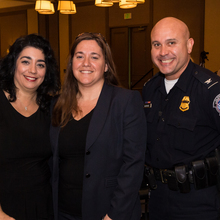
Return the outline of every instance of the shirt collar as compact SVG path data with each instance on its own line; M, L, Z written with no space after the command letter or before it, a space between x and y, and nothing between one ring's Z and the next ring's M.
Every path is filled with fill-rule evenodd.
M190 60L188 64L188 65L184 71L181 75L179 79L175 85L173 86L176 86L181 89L181 90L186 91L187 88L190 80L191 80L191 74L190 74L193 70L194 66L193 62ZM158 72L159 76L160 76L158 82L157 80L157 84L156 87L160 87L161 92L164 92L165 90L164 82L164 78L165 76L160 71L159 74Z
M179 87L181 90L186 91L191 79L191 74L190 74L193 70L194 66L192 61L190 60L188 64L188 65L184 71L181 75L178 81L175 86Z

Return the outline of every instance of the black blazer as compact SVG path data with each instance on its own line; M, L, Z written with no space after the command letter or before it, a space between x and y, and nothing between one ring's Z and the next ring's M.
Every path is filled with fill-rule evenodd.
M82 216L83 220L99 220L107 214L114 220L139 220L141 215L140 199L138 192L142 181L146 146L146 126L142 100L139 92L108 85L104 84L103 88L91 119L87 135L85 151L85 158L82 201ZM50 134L53 153L53 168L52 181L54 201L55 220L57 220L58 206L58 196L59 164L58 141L60 128L51 126Z

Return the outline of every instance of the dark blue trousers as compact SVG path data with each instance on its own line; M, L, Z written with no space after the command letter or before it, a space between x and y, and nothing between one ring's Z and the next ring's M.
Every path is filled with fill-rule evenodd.
M149 219L152 220L212 220L219 220L220 212L220 200L219 193L216 186L210 187L204 189L196 190L193 184L191 186L191 191L185 194L175 191L169 190L167 185L157 181L158 186L156 190L152 190L150 193L149 206Z

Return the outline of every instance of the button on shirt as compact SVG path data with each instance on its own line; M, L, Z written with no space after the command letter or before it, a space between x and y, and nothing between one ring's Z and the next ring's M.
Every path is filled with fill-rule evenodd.
M177 82L167 95L164 83L164 75L159 73L146 83L143 89L144 106L147 122L148 129L147 138L147 146L146 163L157 168L172 168L176 165L190 164L190 162L204 158L212 154L212 153L216 147L220 146L220 78L214 73L195 64L190 61L187 68L181 75Z

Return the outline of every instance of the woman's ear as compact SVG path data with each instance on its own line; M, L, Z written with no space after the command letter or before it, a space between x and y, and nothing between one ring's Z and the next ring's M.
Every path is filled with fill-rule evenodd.
M108 66L109 65L105 64L105 71L103 72L107 72L108 70Z

